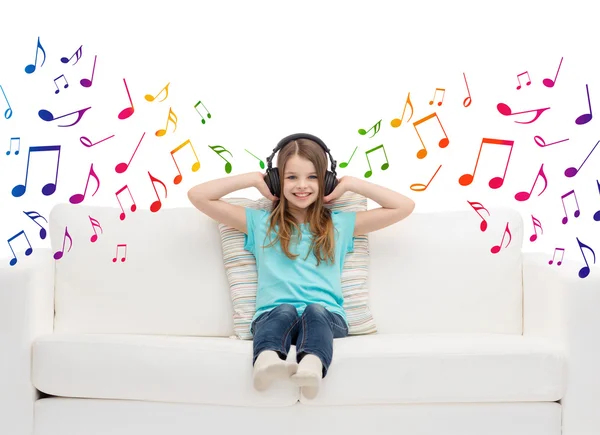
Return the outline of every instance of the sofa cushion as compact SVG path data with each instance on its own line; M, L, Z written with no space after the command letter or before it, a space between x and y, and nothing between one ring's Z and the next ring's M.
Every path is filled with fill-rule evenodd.
M251 339L252 335L250 331L251 320L256 310L257 270L255 256L244 248L244 233L224 224L219 224L225 269L229 282L234 314L233 319L235 334L242 339ZM369 307L369 293L367 285L369 253L368 236L355 236L354 251L346 255L341 279L344 302L343 306L348 320L350 335L367 334L378 331ZM339 198L325 207L335 211L363 211L367 209L367 200L364 196L351 192L346 192ZM265 198L254 200L242 198L222 198L223 201L245 207L266 209L270 210L273 203Z

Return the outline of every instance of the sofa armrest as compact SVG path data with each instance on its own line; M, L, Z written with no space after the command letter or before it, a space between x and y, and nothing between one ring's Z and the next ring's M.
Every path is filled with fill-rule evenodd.
M523 253L523 293L524 313L523 334L545 337L558 342L564 348L567 358L567 387L561 402L563 413L563 435L600 434L600 345L600 267L590 264L590 274L585 278L580 278L578 274L580 269L586 265L582 262L568 261L559 266L547 264L551 256L544 253Z
M0 259L0 430L0 434L23 435L31 435L33 431L33 417L34 403L40 395L31 382L31 367L32 343L36 337L52 333L54 320L54 275L55 265L51 249L36 248L31 256L21 261L14 266L9 266L9 258Z

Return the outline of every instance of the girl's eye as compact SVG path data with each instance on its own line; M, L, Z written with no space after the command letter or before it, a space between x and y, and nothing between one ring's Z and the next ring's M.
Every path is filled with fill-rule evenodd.
M286 178L291 179L289 178L293 178L296 176L289 176ZM314 176L310 176L310 178L315 178L315 179L318 177Z

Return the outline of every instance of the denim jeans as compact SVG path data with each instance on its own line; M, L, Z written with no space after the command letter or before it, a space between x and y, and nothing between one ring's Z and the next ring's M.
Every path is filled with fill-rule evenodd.
M277 352L280 358L285 360L292 344L296 345L298 364L306 354L312 354L320 358L323 366L323 378L325 377L333 356L333 339L348 336L348 329L346 323L340 315L331 312L319 304L309 304L300 317L294 305L289 304L282 304L277 307L262 314L252 322L251 331L254 337L253 342L253 366L260 353L266 350L271 350Z

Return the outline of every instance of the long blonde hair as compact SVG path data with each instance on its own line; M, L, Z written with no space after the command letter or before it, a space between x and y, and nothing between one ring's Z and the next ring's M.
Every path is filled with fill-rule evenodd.
M267 234L272 231L276 232L276 237L267 247L273 246L279 239L283 253L289 258L295 260L300 254L292 254L289 249L290 242L294 229L297 237L301 237L301 231L299 226L287 206L287 200L283 194L284 172L287 161L294 156L304 158L312 162L318 175L318 192L316 201L309 205L307 209L307 221L312 235L311 248L317 260L317 266L323 261L335 262L335 250L334 227L330 210L324 206L324 180L328 162L326 153L319 144L309 139L300 138L287 143L279 152L277 161L280 183L280 198L274 201L272 210L270 214L270 222ZM305 261L310 252L310 248L305 259ZM274 230L277 224L278 231Z

